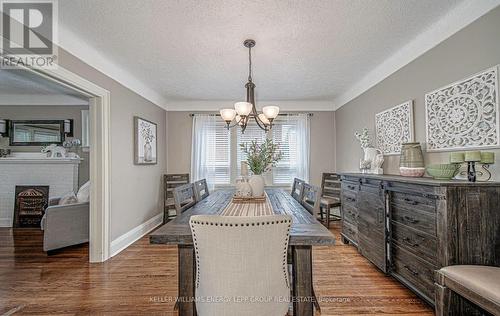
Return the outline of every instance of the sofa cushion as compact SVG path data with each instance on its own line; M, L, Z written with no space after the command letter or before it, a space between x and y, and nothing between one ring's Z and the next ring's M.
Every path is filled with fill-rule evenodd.
M456 265L442 268L440 272L448 278L481 296L486 298L500 305L500 267L472 265Z
M88 181L83 185L81 186L77 194L78 203L82 203L89 202L90 196L90 181Z
M78 200L74 192L68 192L60 198L58 205L66 205L78 203Z

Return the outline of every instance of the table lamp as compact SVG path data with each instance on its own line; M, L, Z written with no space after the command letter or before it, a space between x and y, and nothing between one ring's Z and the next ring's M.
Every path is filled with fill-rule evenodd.
M476 182L476 173L475 166L476 162L480 162L481 160L481 152L479 151L467 151L469 152L465 152L465 162L467 162L468 166L467 172L468 176L468 181L471 182Z

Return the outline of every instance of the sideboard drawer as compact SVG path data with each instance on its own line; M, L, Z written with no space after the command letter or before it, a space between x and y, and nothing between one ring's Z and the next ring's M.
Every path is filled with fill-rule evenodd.
M391 204L391 219L396 222L398 222L414 229L430 235L432 236L436 236L436 219L435 215L430 213L426 212L419 211L415 209L409 209L396 204Z
M423 196L419 196L418 194L414 194L398 192L391 192L391 201L393 204L412 209L416 209L427 212L432 213L436 213L436 200L437 199Z
M433 264L437 264L437 243L436 238L427 234L414 230L403 225L397 222L391 221L392 241L402 248L427 261Z
M429 302L434 302L434 271L438 268L424 261L407 251L397 246L393 245L392 250L392 273L405 280L407 284L413 287L423 294Z
M349 204L344 204L342 205L343 211L343 220L347 221L353 224L357 225L358 221L358 216L359 212L358 212L357 208L356 208Z
M358 242L358 230L356 226L346 221L343 221L342 226L342 233L346 238L350 239L353 243L357 244Z

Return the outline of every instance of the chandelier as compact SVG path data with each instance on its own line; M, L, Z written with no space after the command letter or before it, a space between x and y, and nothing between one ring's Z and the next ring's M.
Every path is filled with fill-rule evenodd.
M256 42L250 38L244 41L243 45L248 48L249 64L249 69L248 82L244 85L247 91L246 98L246 102L236 102L234 105L234 109L223 109L219 111L222 118L226 123L227 130L228 129L239 125L243 134L250 120L253 119L260 128L266 132L272 128L274 119L279 115L279 107L274 105L264 106L260 115L256 110L254 93L255 85L252 80L252 68L251 49L255 46ZM235 123L231 125L234 119Z

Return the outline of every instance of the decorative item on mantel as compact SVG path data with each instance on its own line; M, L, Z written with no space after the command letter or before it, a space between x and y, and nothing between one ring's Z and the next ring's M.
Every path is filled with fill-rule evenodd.
M425 173L425 168L423 155L420 143L416 142L412 143L406 143L402 144L400 159L400 173L402 176L413 177L422 177Z
M368 129L364 128L360 133L355 131L355 136L364 152L364 158L360 160L360 169L362 173L383 174L382 166L384 161L384 157L382 153L379 149L373 147L371 143L371 138Z
M249 184L252 189L252 197L260 197L264 196L264 190L265 182L263 174L271 170L283 157L278 145L274 144L272 140L266 139L263 144L258 144L255 140L250 142L250 144L246 143L240 145L242 152L246 154L246 163L252 173L252 175L249 180Z
M66 158L67 156L67 151L65 147L59 146L55 144L51 144L51 145L40 148L42 153L47 153L48 157L53 158Z
M450 163L455 164L459 170L457 177L459 179L466 179L471 182L482 181L489 181L492 175L489 169L489 165L494 164L495 158L494 152L469 151L464 153L462 152L454 152L450 154ZM467 169L459 169L465 161L467 164ZM476 171L476 166L477 162L481 164L481 169Z

